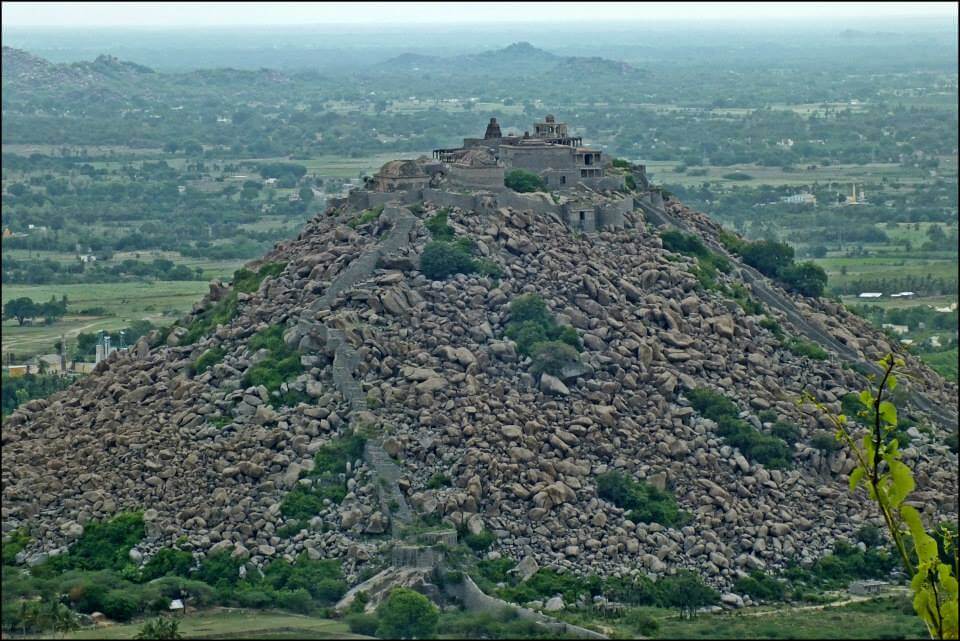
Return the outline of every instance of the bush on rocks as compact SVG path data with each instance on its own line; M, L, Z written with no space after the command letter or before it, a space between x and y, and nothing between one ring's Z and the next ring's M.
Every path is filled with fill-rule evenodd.
M609 501L618 507L628 510L627 518L636 522L655 522L670 527L683 524L689 517L678 508L674 497L668 492L659 489L652 485L638 481L617 471L612 471L597 476L597 493L599 497Z
M703 416L716 422L718 426L717 432L732 447L736 447L747 457L773 469L790 467L792 456L791 448L782 438L758 431L747 422L739 417L739 408L731 401L722 395L705 388L698 388L690 391L686 394L692 406Z
M439 619L439 612L435 605L425 596L409 589L403 588L395 588L377 610L378 625L376 631L376 636L383 638L407 639L416 638L422 639L432 637Z

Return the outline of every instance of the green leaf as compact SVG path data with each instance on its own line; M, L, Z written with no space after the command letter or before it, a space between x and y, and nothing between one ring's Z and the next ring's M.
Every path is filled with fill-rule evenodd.
M871 407L874 401L874 398L872 394L869 390L864 390L860 392L858 397L862 405L867 408Z
M897 387L898 381L894 374L889 374L887 381L887 390L892 391Z
M857 486L862 479L866 471L862 466L858 466L850 473L849 484L851 493L854 492Z
M888 401L881 401L879 409L880 418L891 426L897 426L897 411L895 405Z
M920 566L928 565L939 558L937 545L935 540L927 534L922 524L919 514L916 509L911 506L903 506L901 509L901 515L909 527ZM919 572L917 576L923 576Z
M897 507L915 487L915 483L909 467L901 462L888 457L886 460L890 469L890 476L892 481L892 485L888 493L891 503L891 507Z

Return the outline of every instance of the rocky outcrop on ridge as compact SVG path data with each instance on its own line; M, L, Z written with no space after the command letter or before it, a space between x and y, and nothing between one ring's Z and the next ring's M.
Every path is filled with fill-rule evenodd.
M813 405L797 402L806 391L839 412L839 398L868 384L841 353L819 362L796 356L733 301L698 289L689 259L666 252L639 212L628 215L628 229L577 236L557 221L510 209L482 213L452 209L448 218L458 235L472 237L482 255L502 267L502 278L460 275L433 282L418 271L417 255L431 238L421 221L437 209L428 203L409 230L393 234L412 211L398 206L355 230L342 224L357 212L330 212L311 221L297 239L277 246L263 261L287 263L281 275L265 279L256 293L239 295L239 316L191 346L148 343L110 359L73 388L20 408L3 426L3 528L29 526L37 541L23 555L33 560L59 549L81 534L84 523L127 509L145 509L150 540L137 551L146 556L184 535L197 554L227 548L258 563L279 555L342 556L353 577L383 544L369 536L389 529L373 459L354 461L347 470L349 494L341 505L329 505L293 538L280 539L280 500L312 463L313 452L352 425L363 424L399 471L391 484L415 513L496 535L492 553L577 571L656 574L693 567L715 585L729 585L739 570L780 567L791 557L812 561L875 516L845 485L852 463L842 452L826 457L808 444L812 435L828 426ZM581 374L565 379L532 376L514 343L503 336L511 300L526 292L540 295L560 322L574 327L584 346ZM758 412L769 409L801 430L791 470L768 470L722 442L715 425L692 409L684 393L707 386L735 401L747 421L764 431ZM911 411L925 425L904 453L922 491L915 494L930 518L957 518L957 457L942 444L944 427L918 407ZM287 328L285 339L301 348L304 373L288 384L308 394L311 402L273 409L264 389L240 388L241 375L262 356L246 348L252 334L277 323ZM622 510L597 496L596 475L614 468L672 491L694 520L680 529L629 521ZM885 338L834 304L790 295L765 281L796 315L767 307L788 334L802 335L797 323L814 324L867 360L885 351ZM909 366L924 377L913 384L932 404L955 409L957 390L912 358ZM701 215L668 201L668 213L713 242L718 230ZM363 409L333 374L344 341L349 344L350 379L364 397ZM214 345L226 351L223 361L197 377L188 366ZM229 291L217 283L197 312ZM451 478L451 487L431 488L428 481L438 473ZM339 332L339 345L328 341L331 329Z

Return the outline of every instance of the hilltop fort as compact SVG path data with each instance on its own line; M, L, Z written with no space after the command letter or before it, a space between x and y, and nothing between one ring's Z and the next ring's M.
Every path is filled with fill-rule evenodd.
M547 115L544 120L533 124L533 133L526 131L521 135L504 135L496 118L491 118L482 138L465 138L461 147L435 149L431 157L388 161L367 182L364 189L355 191L349 198L350 206L373 207L399 198L403 202L422 200L426 189L431 200L446 199L449 205L470 208L518 207L546 215L554 214L569 226L588 232L606 228L622 228L625 214L636 206L626 189L628 175L634 184L645 188L649 186L644 165L615 168L605 160L602 151L584 145L581 137L571 135L566 123L556 121L555 115ZM508 171L519 169L536 174L555 197L520 196L506 187L504 181Z

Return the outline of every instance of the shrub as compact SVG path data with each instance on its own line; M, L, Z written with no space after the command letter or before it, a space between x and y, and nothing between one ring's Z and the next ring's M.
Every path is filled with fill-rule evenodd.
M378 219L381 215L384 209L383 205L365 211L347 222L347 225L353 228L370 223Z
M698 388L687 392L687 397L693 407L703 416L716 422L718 426L718 434L723 437L726 443L741 450L744 455L766 466L774 469L788 467L792 457L792 450L782 438L757 431L748 423L739 417L739 409L733 402L721 395L705 388Z
M783 421L776 421L771 429L771 433L782 440L791 445L800 440L801 434L799 429L796 425Z
M540 176L535 173L521 169L515 169L510 171L505 175L504 182L505 186L517 192L526 193L540 191L546 191L546 185Z
M659 602L659 597L655 582L643 575L634 577L610 577L603 583L603 594L608 598L615 601L628 604L653 606Z
M543 341L534 343L532 351L532 364L530 370L535 376L545 373L555 376L560 376L564 368L579 363L579 356L576 350L567 343L559 341Z
M637 184L635 179L633 175L627 174L624 179L626 188L632 191L637 191Z
M196 574L196 578L214 587L233 586L240 580L239 571L244 561L234 557L227 550L206 556L203 560Z
M283 339L284 326L278 324L256 333L248 342L248 348L252 353L264 348L270 352L268 357L248 369L243 378L242 383L246 387L263 385L271 395L271 404L278 407L291 400L300 400L302 396L294 395L291 399L289 395L280 396L279 390L283 383L301 373L303 369L298 351L287 346Z
M719 601L719 595L715 590L704 584L699 576L689 571L682 571L675 575L661 579L657 584L661 594L661 602L667 607L677 608L682 616L692 617L699 608L715 604Z
M104 614L110 618L119 621L127 621L140 611L140 605L137 599L129 590L123 589L110 590L105 596L102 605Z
M226 353L222 347L216 347L205 351L195 362L192 369L196 375L201 374L223 360Z
M318 560L311 560L306 553L302 553L293 564L281 558L274 560L264 570L263 582L276 591L287 591L306 590L311 598L325 604L335 603L346 591L347 587L344 581L340 562L334 559Z
M61 567L65 569L72 568L90 570L120 570L130 563L129 550L142 540L145 535L144 523L141 512L120 513L108 522L87 522L84 532L72 546L67 554L57 558Z
M156 553L144 566L141 571L141 581L149 581L167 575L186 577L194 564L192 554L188 552L171 548L163 548Z
M749 576L739 578L734 584L734 590L738 593L749 595L753 599L767 601L781 601L785 598L786 588L784 583L759 571L753 571Z
M828 279L826 272L819 266L812 262L804 262L806 263L788 265L781 270L780 279L789 289L809 297L818 297L822 295Z
M660 625L658 621L651 615L638 609L633 609L626 614L623 621L633 632L640 636L649 637L653 636L659 629Z
M840 444L831 432L822 431L817 433L810 439L810 446L824 453L830 453L840 449Z
M426 487L430 489L439 489L443 487L450 487L452 484L451 479L446 475L439 473L434 473L427 482Z
M310 486L298 485L285 495L281 503L281 513L287 518L305 521L313 517L323 509L325 499L337 504L342 502L347 493L346 481L343 477L347 464L363 456L365 440L360 434L353 434L335 440L318 449L314 457L314 469L309 473L301 474L301 478L310 478L314 483Z
M376 631L376 636L383 638L407 639L414 638L422 639L431 637L435 631L439 616L437 608L424 596L412 590L401 588L393 589L389 596L377 609L378 625Z
M793 263L794 251L790 245L773 241L762 240L754 242L740 244L739 252L745 263L755 268L762 273L772 278L777 278L782 270Z
M15 564L16 556L30 543L30 538L25 528L21 528L11 533L2 544L2 564L5 566Z
M824 349L815 343L796 338L791 338L784 346L795 355L820 361L827 360L828 354Z
M883 541L880 528L874 525L867 524L858 529L855 535L855 538L869 547L876 547L881 545Z
M542 299L534 294L524 294L510 303L511 321L507 324L505 335L517 343L518 352L526 356L532 356L537 344L552 341L559 341L579 350L580 342L575 330L571 327L558 325Z
M680 511L672 494L643 482L639 482L617 471L603 473L597 477L597 495L619 507L628 510L627 518L636 522L654 522L669 526L680 525L685 519L685 514Z
M107 593L129 585L115 573L110 571L85 572L81 571L73 571L65 574L57 583L57 589L60 594L66 594L73 608L80 612L87 613L98 611L104 611Z
M451 243L438 241L428 243L420 257L421 270L426 277L435 280L442 280L456 273L470 274L477 270L477 266L469 252L462 247Z
M179 620L173 618L160 617L146 621L134 639L171 640L183 639L183 637L179 630Z
M444 209L439 211L425 222L425 225L430 232L432 237L436 241L452 241L455 235L453 228L448 225L448 216L449 210Z
M350 632L357 634L373 637L376 633L378 624L378 620L376 616L362 613L355 612L347 615L343 620L348 626Z
M466 534L462 539L465 544L472 549L479 552L487 550L492 545L495 540L495 536L489 530L485 530L478 534Z

